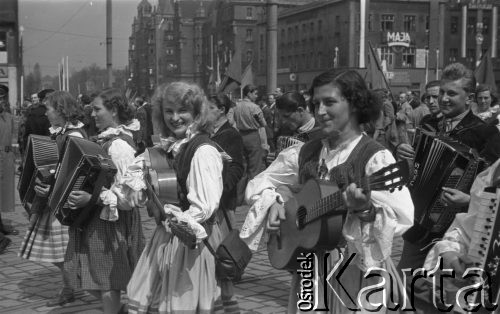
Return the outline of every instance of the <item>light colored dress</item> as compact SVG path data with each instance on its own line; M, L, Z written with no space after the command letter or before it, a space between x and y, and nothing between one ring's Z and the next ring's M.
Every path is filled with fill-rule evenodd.
M48 206L41 213L33 227L28 229L20 248L18 256L33 261L39 262L58 263L64 261L67 245L69 240L68 227L60 224ZM58 134L64 134L65 130L74 129L80 129L84 126L81 122L76 125L69 124L64 128L50 129L51 134L55 136ZM83 138L82 134L77 131L72 132L68 131L66 134L74 137Z
M202 242L194 249L189 249L173 235L167 225L159 225L155 231L152 238L143 252L127 288L127 294L129 298L129 313L213 313L216 300L220 297L220 290L215 275L215 261L213 256ZM223 163L221 155L217 149L210 145L202 145L194 153L186 183L188 191L189 209L183 213L194 219L198 223L203 223L213 215L218 208L223 189L222 174ZM208 225L209 242L215 249L223 239L218 224ZM166 210L171 206L166 205Z
M0 212L4 213L7 212L13 212L15 208L15 175L14 154L12 150L12 139L14 131L14 123L13 116L9 113L5 111L0 113Z
M135 208L130 208L127 204L127 196L132 191L128 188L127 181L131 179L123 176L128 167L134 160L135 149L121 138L116 138L109 147L108 153L117 169L114 181L109 190L105 189L100 193L100 198L104 206L101 211L95 211L89 222L80 229L73 227L69 228L69 239L64 266L69 275L72 287L87 290L125 290L131 275L144 248L144 239L139 211ZM133 124L121 125L115 128L110 128L98 135L99 139L106 139L122 134L132 138L132 132L140 127L136 120ZM141 178L132 178L136 181Z
M393 268L391 257L392 242L394 237L403 233L413 224L413 204L408 190L404 186L402 190L391 193L387 191L371 191L371 200L376 209L376 220L371 223L362 223L357 216L348 214L343 227L343 234L348 246L342 251L348 258L351 252L356 254L353 262L347 267L343 276L343 283L351 295L357 296L361 288L371 284L377 284L376 280L367 281L361 274L371 267ZM275 190L280 186L299 187L299 167L298 160L300 149L303 144L297 144L282 151L270 167L250 181L246 190L246 199L251 207L241 230L240 235L253 251L257 249L265 229L268 210L278 197L286 201L291 195L281 195ZM361 135L351 141L342 144L336 149L328 149L326 143L323 144L319 160L325 159L326 166L329 170L345 162L352 151L361 139ZM369 175L386 166L395 163L395 159L388 150L381 150L373 155L369 160L365 168L365 173ZM328 302L330 313L363 313L367 306L363 304L361 312L354 312L345 307L329 290ZM288 313L298 312L297 305L298 299L297 295L300 281L298 275L294 273L291 288ZM338 255L334 252L328 262L329 272L337 261ZM381 299L381 295L377 294L373 296L374 302ZM379 313L385 313L383 308ZM336 291L342 290L337 286ZM320 277L324 275L320 270ZM345 299L341 292L340 297Z

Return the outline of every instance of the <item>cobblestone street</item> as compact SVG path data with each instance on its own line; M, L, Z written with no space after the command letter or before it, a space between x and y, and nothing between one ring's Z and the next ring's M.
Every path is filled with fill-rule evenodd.
M17 197L15 212L1 215L5 221L10 222L12 226L19 230L20 234L16 236L9 236L13 241L4 254L0 256L0 310L1 314L14 313L101 313L101 306L96 299L82 291L76 293L76 302L60 307L49 308L45 306L47 299L58 292L61 279L58 269L51 264L37 263L18 258L17 253L22 241L27 223L27 216ZM286 313L290 276L287 271L278 271L271 267L268 261L267 252L263 249L255 253L242 280L236 284L236 293L242 313ZM154 221L143 212L143 226L146 239L150 238L155 226ZM240 226L244 218L248 207L240 207L237 212L237 221ZM395 242L394 251L394 256L397 260L401 251L401 240Z

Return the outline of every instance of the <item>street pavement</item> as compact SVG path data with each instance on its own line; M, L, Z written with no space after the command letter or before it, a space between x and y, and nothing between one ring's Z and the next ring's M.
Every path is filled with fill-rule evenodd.
M15 212L2 214L2 220L20 231L18 236L9 236L13 242L0 257L0 313L4 314L13 313L102 313L100 303L90 295L82 291L76 291L76 301L61 307L50 308L45 306L47 299L55 295L60 290L61 277L57 268L51 264L31 262L17 256L28 222L27 215L20 203L17 194ZM241 281L235 284L235 292L242 313L286 313L288 294L291 278L288 272L275 269L269 264L266 251L264 247L255 253ZM154 222L146 213L142 213L144 231L147 241L151 236L155 227ZM399 259L402 247L401 239L396 240L393 249L393 257L396 263ZM241 225L248 209L247 207L240 207L237 211L237 224ZM122 301L126 303L126 295L122 295Z

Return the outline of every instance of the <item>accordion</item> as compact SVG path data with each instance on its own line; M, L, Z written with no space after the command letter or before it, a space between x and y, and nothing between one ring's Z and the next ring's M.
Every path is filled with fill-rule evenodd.
M475 283L480 283L483 288L481 292L475 291L466 299L469 304L476 303L486 305L496 304L500 301L499 296L500 288L498 280L500 276L500 219L498 218L500 195L500 189L490 187L481 192L478 198L472 197L471 200L470 208L475 208L477 212L470 244L468 252L468 256L473 263L472 267L478 268L481 271L473 277Z
M320 138L322 137L322 130L320 127L316 127L307 132L303 133L293 136L281 136L277 137L276 142L276 151L273 153L269 153L266 159L267 164L272 163L276 158L280 152L289 147L299 143L304 143L310 140Z
M424 243L430 241L429 237L440 237L449 228L457 212L467 212L467 206L456 208L449 206L445 206L441 200L442 187L454 188L468 194L476 175L485 168L485 163L483 159L477 157L469 147L457 141L447 137L437 137L433 134L417 129L414 142L415 153L413 178L408 185L415 207L414 224L404 235L405 240L415 243L419 242Z
M49 205L55 216L62 225L73 226L82 226L92 214L95 209L96 202L103 187L109 188L113 180L117 170L112 161L104 150L99 144L85 139L73 137L68 137L65 144L65 148L61 162L58 167L56 175L56 180L49 201ZM70 208L67 201L71 191L83 190L92 194L91 200L86 207L74 209Z
M47 198L36 196L35 189L37 179L42 183L48 184L52 185L57 166L59 159L58 147L56 141L47 136L33 135L29 135L26 151L23 162L23 170L19 179L18 186L18 190L22 204L26 211L30 214L39 211L43 211L47 203Z

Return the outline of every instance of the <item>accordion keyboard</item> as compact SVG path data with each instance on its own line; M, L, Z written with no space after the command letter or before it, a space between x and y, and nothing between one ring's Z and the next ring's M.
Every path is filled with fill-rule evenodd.
M470 208L477 208L477 214L470 245L468 253L469 258L472 260L473 266L479 268L482 273L482 280L483 291L489 302L496 302L498 298L499 286L497 279L500 274L500 228L498 215L500 195L500 189L496 189L496 193L483 191L479 198L472 197ZM475 292L471 297L473 301L481 302L480 298L485 298L479 293ZM481 280L477 275L474 278L476 282L480 282Z
M82 190L84 184L86 179L86 176L78 176L76 180L75 179L75 183L71 189L71 191L77 191ZM64 209L69 209L69 205L67 200L63 206Z

